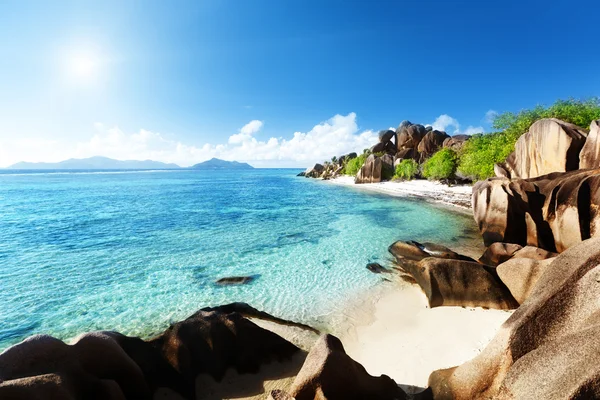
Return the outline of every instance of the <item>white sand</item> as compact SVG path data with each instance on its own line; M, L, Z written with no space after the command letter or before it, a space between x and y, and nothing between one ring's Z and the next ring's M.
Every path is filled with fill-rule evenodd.
M354 177L348 176L341 176L336 178L325 181L334 184L349 186L359 189L372 191L400 197L414 197L424 199L430 201L454 206L467 210L471 208L471 202L472 186L468 185L459 185L449 186L441 183L421 179L409 181L387 181L378 183L358 184L354 184Z
M429 374L435 370L456 366L474 358L489 342L512 312L497 310L485 310L480 308L442 307L430 309L425 296L418 286L407 284L399 288L397 283L389 283L376 294L370 312L363 307L349 311L349 324L346 331L341 333L341 338L348 354L364 366L371 375L387 374L399 384L426 388ZM362 325L357 319L363 318L369 314Z

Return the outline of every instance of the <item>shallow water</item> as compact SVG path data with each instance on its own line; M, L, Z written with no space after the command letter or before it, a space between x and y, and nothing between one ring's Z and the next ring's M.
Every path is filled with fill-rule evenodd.
M367 262L388 263L387 246L397 239L418 239L454 244L476 228L471 218L418 201L367 193L296 176L297 170L253 170L249 171L181 171L82 173L61 173L0 171L0 351L34 333L46 333L64 339L92 330L116 330L129 335L151 336L202 307L241 301L281 317L315 325L321 324L350 298L380 282L381 277L365 269ZM251 275L257 277L252 283L238 286L216 286L216 279L233 275Z

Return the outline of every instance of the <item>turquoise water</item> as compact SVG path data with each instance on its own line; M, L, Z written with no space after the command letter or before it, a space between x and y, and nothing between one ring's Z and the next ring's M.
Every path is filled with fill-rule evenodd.
M116 330L129 335L151 336L205 306L242 301L281 317L307 323L317 324L343 305L348 298L380 282L382 277L366 270L365 265L370 261L388 262L387 246L395 240L416 238L451 244L475 226L471 219L421 202L370 194L320 181L296 177L296 170L253 170L248 172L178 171L87 173L30 173L0 172L0 350L35 333L46 333L66 339L91 330ZM251 275L257 278L248 285L222 287L214 285L216 279L234 275Z

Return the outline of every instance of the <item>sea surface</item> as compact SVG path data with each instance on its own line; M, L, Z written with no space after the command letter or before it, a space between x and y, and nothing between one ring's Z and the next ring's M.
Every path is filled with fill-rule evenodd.
M203 307L241 301L280 317L311 324L319 325L343 306L347 300L380 283L383 278L365 269L368 262L390 263L387 246L397 239L419 239L454 244L476 228L471 218L420 201L390 197L295 176L300 170L257 169L246 171L122 171L98 172L0 171L0 351L32 334L47 333L66 340L90 330L116 330L128 335L152 336ZM219 286L214 283L220 278L240 275L256 277L249 285Z

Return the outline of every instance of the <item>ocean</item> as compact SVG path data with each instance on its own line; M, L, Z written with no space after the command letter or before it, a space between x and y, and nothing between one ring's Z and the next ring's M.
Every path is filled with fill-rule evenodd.
M161 332L171 323L181 320L203 307L241 301L282 318L315 325L323 324L352 298L379 284L383 277L364 268L369 261L389 265L391 260L386 248L394 241L414 239L449 244L455 243L476 228L471 217L416 200L391 197L295 176L301 170L283 169L256 169L240 171L111 171L104 172L0 171L0 351L32 334L45 333L65 340L91 330L113 330L146 338ZM214 283L220 278L241 275L255 278L251 283L234 286L219 286Z

